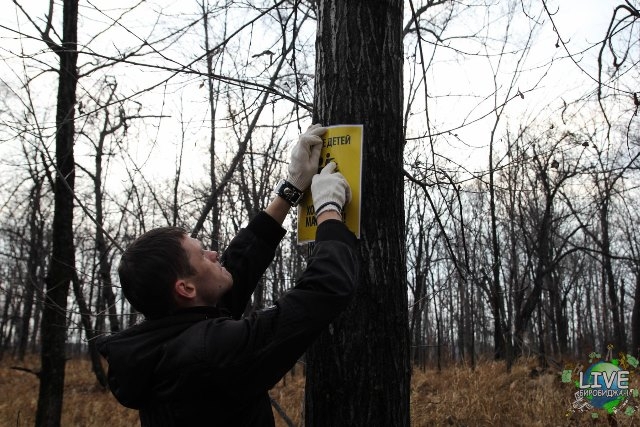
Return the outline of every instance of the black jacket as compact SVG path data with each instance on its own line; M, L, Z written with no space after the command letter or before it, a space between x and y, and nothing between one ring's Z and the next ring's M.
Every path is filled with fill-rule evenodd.
M277 246L285 233L278 223L265 213L260 213L232 241L222 257L223 263L234 279L234 285L218 307L201 307L184 310L160 319L147 320L126 330L99 340L98 348L109 364L109 383L112 392L121 404L139 410L142 426L274 426L274 421L268 392L295 363L321 331L345 308L355 287L358 266L354 237L339 220L327 221L318 226L315 246L306 269L293 288L277 300L274 306L240 318L257 283L272 260Z

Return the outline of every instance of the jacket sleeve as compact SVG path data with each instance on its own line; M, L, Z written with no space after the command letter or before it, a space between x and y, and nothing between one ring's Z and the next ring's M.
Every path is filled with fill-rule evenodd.
M223 383L226 390L236 395L259 393L269 389L289 370L317 337L347 305L356 286L359 267L355 237L339 220L323 222L318 228L315 246L305 271L297 281L296 286L278 299L274 307L259 311L240 321L229 321L209 324L211 330L206 333L208 352L219 362L217 379Z
M260 279L274 258L276 248L286 233L279 223L264 212L260 212L249 224L236 235L222 255L221 262L232 275L233 279L233 285L230 291L222 299L220 305L229 311L234 319L239 319L242 315L248 302Z

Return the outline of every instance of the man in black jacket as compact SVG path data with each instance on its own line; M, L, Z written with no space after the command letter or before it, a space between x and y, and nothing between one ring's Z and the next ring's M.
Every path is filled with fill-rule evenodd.
M123 292L133 307L145 315L145 321L117 334L100 338L98 348L109 364L109 383L112 392L121 404L139 411L142 426L274 426L274 421L268 392L296 362L312 342L346 306L357 282L358 266L355 237L341 221L341 210L350 197L349 185L332 162L316 175L323 128L314 124L299 140L293 150L287 179L279 184L277 194L266 209L255 217L231 242L221 257L217 252L204 250L198 241L187 236L184 230L169 227L153 230L138 238L123 254L119 269ZM289 211L310 183L318 225L315 247L305 270L292 289L279 298L272 307L241 316L260 278L272 260L285 231L281 226Z

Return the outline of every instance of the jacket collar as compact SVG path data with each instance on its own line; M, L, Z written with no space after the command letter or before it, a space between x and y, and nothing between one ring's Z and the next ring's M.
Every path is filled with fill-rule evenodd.
M186 314L198 314L202 315L206 318L210 318L227 317L231 315L226 309L213 306L198 306L196 307L191 307L179 309L172 312L170 316L178 316Z

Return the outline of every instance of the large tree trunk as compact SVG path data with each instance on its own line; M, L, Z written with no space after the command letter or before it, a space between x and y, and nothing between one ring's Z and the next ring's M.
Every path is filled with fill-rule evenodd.
M403 51L402 36L403 2L399 0L373 1L358 1L320 0L318 4L317 64L314 121L326 124L364 124L364 143L362 217L360 252L362 263L359 286L353 302L342 317L314 344L307 355L307 378L305 406L305 421L307 426L409 426L410 373L404 229L403 182L403 103L402 80Z
M65 370L66 318L67 297L74 269L73 214L74 164L74 113L78 75L77 66L77 32L78 0L63 0L63 20L62 45L55 47L60 59L59 82L57 98L56 125L56 172L51 265L46 281L45 304L42 319L42 339L40 388L36 418L36 426L59 426L61 419Z

